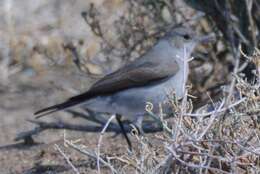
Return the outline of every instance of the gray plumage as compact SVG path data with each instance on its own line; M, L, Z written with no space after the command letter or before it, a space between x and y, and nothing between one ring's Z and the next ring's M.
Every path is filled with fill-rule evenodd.
M157 42L146 54L127 65L112 73L107 75L95 83L87 92L71 98L60 104L43 109L34 114L39 117L61 110L67 109L76 105L95 111L122 115L133 121L141 120L145 114L145 107L147 101L153 103L155 113L158 112L158 105L167 99L168 95L174 90L178 98L182 98L184 94L184 87L188 74L187 60L190 56L193 49L199 40L195 38L191 30L184 28L176 28L168 33Z

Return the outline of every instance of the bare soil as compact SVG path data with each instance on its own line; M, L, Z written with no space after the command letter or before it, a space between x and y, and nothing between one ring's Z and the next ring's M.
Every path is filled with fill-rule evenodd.
M77 169L83 173L95 173L96 169L96 161L66 147L64 147L63 139L65 134L67 139L72 140L80 140L79 144L83 144L93 150L97 147L99 134L95 133L86 133L71 131L48 130L33 138L38 144L33 146L23 144L23 142L15 142L14 139L18 133L34 128L36 126L26 121L29 119L34 119L33 112L43 107L60 101L68 96L74 95L63 89L58 89L60 83L66 79L68 88L77 86L83 82L89 83L90 80L83 76L84 80L77 79L78 77L59 70L58 72L51 71L47 74L41 77L35 76L28 78L21 73L12 77L10 80L8 87L1 86L0 93L1 93L0 108L0 173L7 173L5 174L18 173L30 174L37 173L73 173L71 168L60 153L55 147L55 144L59 145L60 147L70 159ZM113 155L125 153L127 147L125 141L120 135L112 138L113 134L106 134L104 137L102 149L107 153ZM49 117L41 118L44 120L55 120L64 119L70 122L77 122L70 116L62 111ZM109 174L109 170L105 169L104 169L104 173L106 170Z

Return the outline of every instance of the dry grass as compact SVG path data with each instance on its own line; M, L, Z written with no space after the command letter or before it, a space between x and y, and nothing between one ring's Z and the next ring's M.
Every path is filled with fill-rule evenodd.
M109 167L113 173L127 173L130 171L137 173L226 173L260 173L260 129L259 125L260 105L260 93L259 88L260 84L259 80L255 84L251 84L241 78L237 75L234 75L235 85L231 92L227 94L218 102L213 102L192 113L192 102L187 99L187 95L181 102L171 99L174 114L171 118L165 119L161 116L158 116L163 126L163 132L154 134L151 136L144 137L135 134L134 136L138 143L135 146L133 152L127 152L121 156L116 156L112 157L106 156L106 151L102 156L102 163ZM100 160L99 152L84 153L83 151L91 151L87 147L73 143L65 139L65 143L71 148L82 152L82 155L90 156ZM256 51L251 60L259 60L259 52ZM258 72L255 76L259 79L259 74ZM229 95L230 99L226 100ZM118 165L114 166L115 162Z

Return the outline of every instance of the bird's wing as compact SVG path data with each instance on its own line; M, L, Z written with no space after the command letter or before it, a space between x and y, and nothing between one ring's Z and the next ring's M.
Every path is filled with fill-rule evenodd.
M93 97L112 94L118 91L141 86L147 85L151 83L154 83L172 76L180 69L177 63L173 58L167 62L162 61L159 57L149 59L145 57L143 59L141 58L118 70L113 73L107 75L95 83L88 91L84 93L70 98L66 101L60 104L49 107L41 110L35 113L35 115L38 115L37 118L54 112L68 108L81 103Z
M165 79L174 75L178 70L178 65L174 60L172 64L170 63L163 63L165 64L160 63L160 60L159 60L155 62L153 61L147 61L140 64L138 63L134 63L106 76L98 81L84 94L80 95L80 96L84 97L89 96L87 97L91 97L99 95L105 95L113 93L121 90L147 85L151 83Z

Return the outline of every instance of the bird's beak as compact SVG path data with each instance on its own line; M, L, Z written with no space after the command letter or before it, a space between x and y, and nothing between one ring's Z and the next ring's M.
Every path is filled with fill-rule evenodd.
M214 33L210 33L210 34L203 36L198 37L194 40L196 40L196 42L204 44L208 44L207 43L216 41L216 37Z

